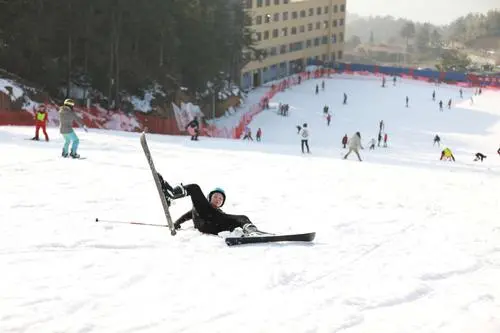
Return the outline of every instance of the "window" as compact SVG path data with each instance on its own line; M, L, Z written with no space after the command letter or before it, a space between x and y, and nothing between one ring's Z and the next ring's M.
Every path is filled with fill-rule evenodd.
M308 25L308 31L312 31L313 29L313 25L314 24L310 23Z
M288 12L283 12L282 16L283 18L283 20L288 20Z
M340 43L344 42L344 36L343 32L340 32L339 35L339 42L342 42Z
M312 43L312 40L307 40L306 43L306 48L307 48L311 47Z
M270 6L270 4L271 0L266 0L265 3L266 6Z
M332 27L337 27L337 20L335 20L337 19L333 20L332 25L334 26Z
M332 52L331 57L332 62L335 62L336 61L336 57L334 52L333 54Z
M339 51L338 52L338 58L339 60L342 59L343 54L341 50Z
M333 8L333 12L336 13L338 12L338 5L334 5Z
M245 8L250 9L252 8L253 0L245 0Z
M333 34L332 37L332 42L334 45L337 41L337 39L336 34Z
M290 51L290 52L297 51L303 49L303 42L294 42L296 43L292 43L289 45Z
M292 27L291 29L291 33L292 35L296 35L297 33L297 28L296 27Z
M306 17L306 11L305 10L301 10L300 13L300 17L302 18Z
M279 20L279 13L275 13L273 17L274 22L280 21Z
M315 38L314 40L314 44L315 46L319 46L320 44L320 38Z
M321 22L316 22L315 29L316 27L316 31L317 30L321 28Z
M274 5L279 5L280 4L280 0L274 0Z
M344 24L344 19L339 19L339 26L343 26Z
M292 14L292 19L297 19L298 17L298 13L295 11L293 11Z
M274 38L278 38L279 36L279 30L277 29L273 29L272 36Z
M257 16L256 18L255 16L255 24L258 25L262 24L262 18L261 16Z
M342 4L340 6L340 12L345 12L345 6L346 5ZM339 60L341 58L339 55Z
M283 3L284 4L288 4L289 2L289 0L284 0Z
M324 29L328 28L329 24L329 21L327 20L325 20L323 26L324 24Z
M284 36L284 37L288 35L288 28L284 27L286 28L282 28L282 36Z
M299 27L299 32L302 33L306 32L305 31L305 27L306 26L302 25Z
M270 23L271 21L271 16L270 14L266 14L264 17L265 24L266 23Z
M263 39L266 40L270 39L269 38L269 31L265 30L267 31L264 31L263 35Z
M324 12L326 15L329 11L329 8L330 7L326 6L324 8Z
M313 8L309 8L308 13L309 16L313 16L314 14L314 9Z
M273 47L269 49L269 54L270 56L274 56L277 55L277 48L275 47Z
M317 15L321 15L322 13L322 8L321 7L317 7L316 12Z
M321 57L323 62L325 62L327 59L327 55L323 54Z
M261 33L259 32L256 33L256 39L255 37L256 41L261 41L262 37Z
M287 53L287 46L285 45L281 45L280 48L280 54L284 54Z
M257 7L262 7L263 5L263 0L257 0Z
M328 44L328 37L327 36L323 36L321 40L322 42L322 44Z

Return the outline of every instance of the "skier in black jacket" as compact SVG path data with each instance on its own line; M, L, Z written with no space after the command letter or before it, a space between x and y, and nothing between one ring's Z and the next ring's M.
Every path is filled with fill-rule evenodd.
M190 134L191 136L191 140L195 140L196 141L198 140L199 132L199 122L196 116L194 119L187 124L186 129Z
M245 234L250 234L258 231L256 227L246 215L232 215L224 213L221 209L226 199L223 189L217 188L211 191L206 198L198 184L194 184L182 185L172 188L168 183L163 180L162 176L158 173L167 202L187 196L190 196L193 205L192 209L181 216L174 224L175 229L180 229L182 223L192 219L196 229L203 233L216 235L223 231L232 231L240 226Z

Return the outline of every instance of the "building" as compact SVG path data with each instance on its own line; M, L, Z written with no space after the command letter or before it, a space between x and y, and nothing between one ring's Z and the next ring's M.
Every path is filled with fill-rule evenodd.
M253 60L242 69L241 78L241 85L245 88L257 86L272 80L304 70L307 65L329 63L342 60L345 28L346 0L244 0L245 9L252 18L252 28L255 32L254 38L258 43L256 48L266 50L266 56L259 60Z

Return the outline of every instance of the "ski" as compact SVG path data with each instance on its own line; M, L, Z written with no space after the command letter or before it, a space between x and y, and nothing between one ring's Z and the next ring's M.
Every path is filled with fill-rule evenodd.
M229 237L225 238L225 241L228 246L232 246L250 244L264 243L279 242L310 242L314 240L316 232L309 232L311 233L293 234L285 234L281 235L267 234L257 234L256 236L236 237Z
M152 173L153 177L163 208L164 212L170 232L172 236L176 235L176 231L169 211L169 205L167 201L163 192L161 183L154 165L151 153L148 146L145 134L145 132L143 132L140 137L140 142Z

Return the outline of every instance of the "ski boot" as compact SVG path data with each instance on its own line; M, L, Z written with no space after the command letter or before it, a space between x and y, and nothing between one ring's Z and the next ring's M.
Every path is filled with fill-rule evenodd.
M254 236L259 234L259 231L256 226L252 223L247 223L243 225L242 229L244 234L243 237Z
M75 152L71 151L70 156L75 159L81 158L80 157L80 155Z
M182 185L183 184L173 187L164 180L161 174L157 172L157 174L161 184L163 192L165 195L167 199L176 199L184 197L188 194L187 193L185 189Z
M63 150L61 156L65 158L68 157L68 153Z

